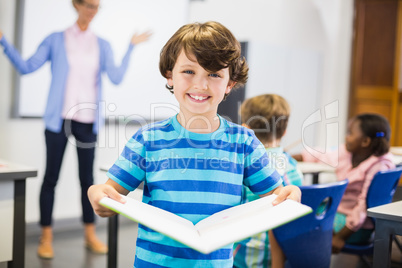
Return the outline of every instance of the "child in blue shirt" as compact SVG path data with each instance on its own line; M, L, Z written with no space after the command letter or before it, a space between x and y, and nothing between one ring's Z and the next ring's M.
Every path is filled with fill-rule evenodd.
M270 167L276 169L278 173L282 176L284 185L302 185L303 179L303 175L297 167L297 161L284 151L280 144L282 137L285 135L290 114L290 107L287 101L281 96L274 94L264 94L245 100L240 107L240 112L242 125L253 130L258 139L262 142L266 149L270 162ZM234 267L239 268L266 268L271 266L271 256L269 232L264 232L234 244ZM251 192L249 188L244 187L244 196L245 202L256 200L259 196Z
M107 173L109 178L105 184L95 185L89 189L88 195L96 213L101 216L113 216L114 212L100 205L99 200L105 196L124 203L119 193L125 194L137 188L140 183L144 182L143 202L174 213L195 223L217 212L240 204L243 184L248 186L252 192L262 197L273 193L278 194L274 204L289 199L300 201L301 191L295 186L283 187L280 175L269 166L269 161L264 147L250 130L227 121L217 114L218 105L233 88L246 82L248 70L246 62L240 55L240 44L229 30L216 21L183 25L168 41L162 49L160 57L160 72L167 80L167 87L175 96L180 106L180 112L169 119L144 126L128 141L119 158ZM209 254L203 254L146 227L139 224L134 267L233 267L232 244Z

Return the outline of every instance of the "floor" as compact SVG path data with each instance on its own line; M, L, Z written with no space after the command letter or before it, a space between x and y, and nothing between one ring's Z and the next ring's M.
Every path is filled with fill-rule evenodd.
M37 257L36 251L37 249L38 235L28 235L26 243L26 256L25 267L28 268L89 268L98 268L107 267L107 255L102 255L94 254L87 250L84 246L83 231L71 230L67 230L54 233L54 245L55 257L51 260L43 260ZM118 242L119 240L118 251L118 267L133 267L135 251L135 244L137 232L137 224L130 221L120 223ZM97 232L101 240L107 242L107 229L105 225L98 227Z
M82 236L82 231L67 230L56 232L54 242L55 258L51 260L43 260L37 257L36 252L38 238L37 234L27 236L25 268L96 268L107 267L107 259L106 255L97 255L92 253L85 249ZM118 261L118 267L133 267L133 263L135 250L135 244L137 225L129 221L121 221L119 230ZM367 266L356 257L348 254L341 254L337 255L333 255L331 263L331 268L366 268ZM402 255L394 244L393 252L393 260L392 268L402 268ZM98 228L98 234L103 241L106 241L107 234L107 230L105 225Z
M335 255L333 253L331 260L331 268L368 268L371 267L364 262L359 259L359 257L352 255L343 253L339 253L341 254ZM395 243L393 243L392 247L391 268L402 268L402 253L397 247ZM369 261L372 266L372 259L369 259ZM401 242L402 240L400 237L397 237Z

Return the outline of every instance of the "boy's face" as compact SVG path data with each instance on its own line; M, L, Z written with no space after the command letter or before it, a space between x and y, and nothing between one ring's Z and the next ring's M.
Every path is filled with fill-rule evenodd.
M172 71L167 74L168 79L167 80L169 85L174 87L174 94L180 105L180 112L188 119L193 116L198 116L200 115L208 117L205 119L211 119L215 117L217 113L217 109L225 94L229 93L235 83L230 81L229 76L229 69L225 68L213 73L208 72L195 61L195 57L188 58L184 51L182 50L176 61L175 65Z

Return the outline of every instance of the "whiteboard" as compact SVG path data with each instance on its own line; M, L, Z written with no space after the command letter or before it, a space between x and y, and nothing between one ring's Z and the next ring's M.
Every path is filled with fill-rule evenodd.
M129 68L121 84L116 86L109 81L106 74L102 77L103 91L102 105L104 105L106 118L111 117L123 120L130 118L140 118L144 120L163 119L175 114L178 110L178 105L174 97L165 87L166 79L161 76L158 65L160 50L177 29L188 22L188 0L100 0L101 7L97 15L92 22L90 27L98 36L110 42L114 55L115 62L119 64L128 47L132 34L136 32L151 30L153 34L150 40L135 47L131 57ZM71 0L25 0L24 13L22 17L22 41L21 54L25 60L32 55L44 38L53 32L62 31L74 24L77 18L76 12L72 5ZM22 117L41 117L45 109L51 76L49 62L32 74L20 76L18 92L18 115Z

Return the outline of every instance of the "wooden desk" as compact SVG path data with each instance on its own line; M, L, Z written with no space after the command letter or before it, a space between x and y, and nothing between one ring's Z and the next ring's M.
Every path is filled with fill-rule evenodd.
M24 268L25 264L25 237L26 233L25 210L25 199L26 179L29 177L36 177L38 173L36 169L0 160L0 183L9 184L13 185L14 190L12 194L13 198L13 215L12 254L12 259L7 262L9 268ZM2 189L0 187L0 194Z
M373 268L379 268L390 267L391 259L391 255L392 235L402 235L402 201L396 202L368 209L367 215L376 219L375 230Z
M393 159L396 166L401 166L402 164L402 147L398 147L392 146L390 148L390 152L394 155ZM399 182L399 186L402 186L402 176Z
M402 147L395 146L391 146L390 148L390 152L395 155L402 156Z
M297 166L303 174L311 174L313 177L312 184L318 184L319 182L319 174L325 172L329 173L333 173L335 172L335 168L326 164L321 163L307 162L298 162Z
M390 147L390 151L394 156L394 164L397 165L401 165L402 163L402 147Z

